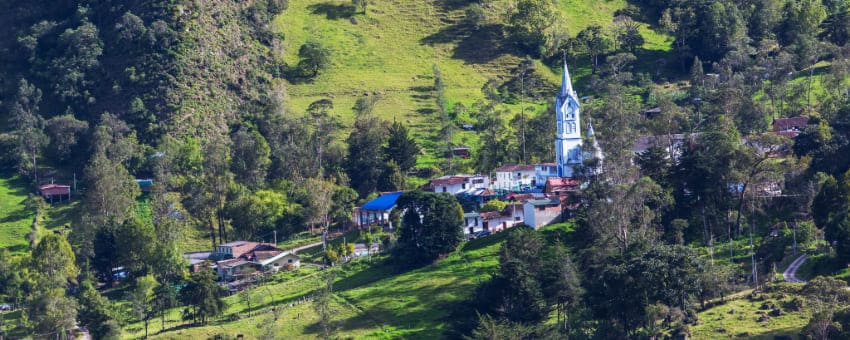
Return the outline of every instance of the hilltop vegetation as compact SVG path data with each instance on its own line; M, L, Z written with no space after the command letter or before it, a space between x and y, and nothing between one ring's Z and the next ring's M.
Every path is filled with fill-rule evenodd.
M756 334L835 336L846 317L843 281L850 256L850 48L850 3L831 0L684 1L464 0L384 1L230 0L77 0L10 3L1 13L0 58L0 229L0 300L22 309L2 316L0 330L14 337L66 335L79 323L99 337L143 336L160 316L171 321L163 337L208 336L237 329L258 337L277 324L294 337L330 337L333 324L352 337L544 337L659 338L680 335L719 336L713 322L726 323L709 305L747 287L758 293L773 290L774 268L799 251L819 252L801 274L812 281L805 288L781 290L810 306L757 326L782 328ZM277 276L276 281L228 298L209 272L189 273L182 252L206 250L229 241L283 239L290 247L350 223L354 206L382 192L416 189L433 176L458 173L489 173L503 164L554 161L552 103L563 61L568 62L580 99L583 132L592 119L603 158L587 159L575 169L583 190L568 198L580 203L558 233L517 232L469 242L456 251L460 212L452 196L411 194L411 206L431 219L406 226L441 226L438 234L408 229L379 236L392 255L344 266L335 277L309 269ZM35 194L39 185L53 182L75 184L72 204L51 207ZM337 240L330 251L309 250L304 260L343 263L353 245ZM267 322L250 315L304 300L285 318ZM805 116L782 132L771 131L773 119ZM748 321L727 331L743 333L756 326ZM752 304L737 299L729 305L751 310ZM416 210L395 218L417 222ZM151 178L154 185L142 188L135 180ZM650 143L635 155L636 140ZM371 231L358 242L376 243ZM254 297L263 305L248 307Z

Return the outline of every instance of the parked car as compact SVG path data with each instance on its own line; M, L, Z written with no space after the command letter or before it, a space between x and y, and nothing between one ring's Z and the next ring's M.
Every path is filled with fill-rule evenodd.
M0 311L10 311L12 309L10 305L5 303L1 303L3 304L0 304Z
M474 237L477 238L488 236L492 234L492 232L488 230L482 230L484 231L480 231L474 234Z

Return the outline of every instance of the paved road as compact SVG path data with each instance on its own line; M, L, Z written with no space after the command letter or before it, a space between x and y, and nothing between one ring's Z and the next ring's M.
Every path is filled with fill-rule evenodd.
M310 244L309 244L287 250L285 251L289 251L297 254L299 252L305 249L311 248L313 247L322 245L322 242L318 242Z
M806 281L796 278L796 272L800 266L804 263L807 257L807 254L803 254L792 262L787 269L783 272L783 276L784 280L788 282L801 283L806 283Z

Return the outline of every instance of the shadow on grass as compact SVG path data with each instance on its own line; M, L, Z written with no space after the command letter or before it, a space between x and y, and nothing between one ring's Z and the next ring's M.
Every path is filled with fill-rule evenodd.
M318 3L320 4L314 4L307 7L313 14L321 15L325 15L326 18L330 20L346 19L352 17L356 13L356 9L353 5L349 4Z
M29 250L29 245L27 244L15 244L17 245L12 245L5 248L6 249L11 253L15 254L16 253L21 253L25 252Z
M7 179L8 186L8 190L9 194L19 196L27 196L31 193L34 193L34 191L30 191L31 183L27 180L21 176L14 172L10 171L0 171L0 178Z
M511 233L515 232L519 228L510 228L505 231L500 232L484 237L472 240L466 243L461 250L465 252L477 250L488 247L501 242L505 240Z
M404 289L415 286L419 279L416 275L412 275L393 284L385 289L373 289L358 296L357 301L373 301L372 306L366 308L354 305L362 311L361 315L339 321L340 329L346 331L364 328L366 320L379 320L386 325L404 332L393 336L401 336L407 338L441 338L445 329L436 326L448 323L451 312L457 307L457 303L466 299L445 299L440 296L446 294L449 286L455 288L461 286L460 277L439 285L425 287L421 286L413 292ZM345 294L339 295L352 303L351 299Z
M1 219L0 218L0 223L5 223L14 222L26 219L30 217L31 213L24 208L25 209L19 209L15 211L10 213Z
M442 8L447 11L451 11L456 10L467 7L471 2L468 0L439 0L434 2Z
M483 26L476 30L468 23L463 22L458 24L448 26L435 33L424 38L420 42L423 44L430 45L454 43L457 44L453 51L452 58L458 59L462 60L468 64L483 64L491 61L506 53L513 53L514 51L503 43L507 41L504 37L502 25L489 25Z
M415 112L420 115L429 115L433 114L437 112L435 109L431 108L418 108L420 109L416 109Z

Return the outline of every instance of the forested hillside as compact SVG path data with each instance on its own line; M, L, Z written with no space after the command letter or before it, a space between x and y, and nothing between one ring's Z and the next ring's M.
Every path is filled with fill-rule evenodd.
M850 3L845 0L598 1L582 0L104 0L0 1L0 246L0 300L15 310L0 313L0 337L59 337L82 325L96 338L147 337L150 324L161 318L160 336L173 338L253 327L244 334L262 337L279 331L290 336L537 338L649 338L796 335L818 338L847 336L846 288L850 235ZM570 222L540 233L519 230L464 244L459 214L469 202L416 190L430 179L460 172L490 174L499 166L555 161L553 101L565 62L576 86L583 132L593 123L595 137L585 136L589 157L574 169L581 188L568 196ZM238 296L226 298L210 272L189 273L182 253L208 250L235 240L301 245L322 240L328 230L343 235L329 251L305 251L304 262L338 264L339 270L306 269L272 275ZM354 207L384 192L409 191L400 202L417 213L392 215L413 230L349 230ZM381 243L387 254L349 264L347 238L368 244ZM812 256L799 270L806 285L774 285L782 270L803 252ZM763 311L742 310L749 320L731 328L719 310L726 304ZM38 188L47 184L69 185L67 196L44 200ZM280 319L278 307L293 304L298 312ZM274 315L272 322L258 321L261 313Z

